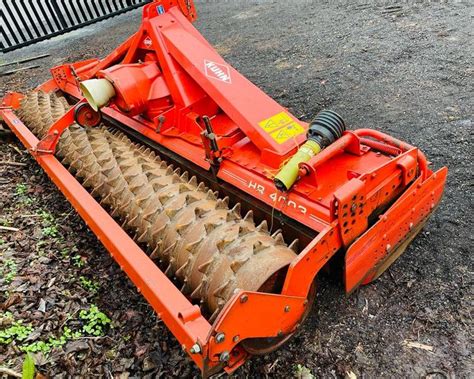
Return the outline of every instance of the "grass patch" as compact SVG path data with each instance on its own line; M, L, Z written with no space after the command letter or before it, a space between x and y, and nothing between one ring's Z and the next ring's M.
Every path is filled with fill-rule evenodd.
M96 282L86 278L87 277L81 276L79 278L81 286L88 292L92 294L96 294L98 291L100 287L99 283Z
M12 282L13 281L17 274L17 267L16 262L12 259L8 259L6 260L5 260L0 270L1 275L3 278L4 283L8 284Z

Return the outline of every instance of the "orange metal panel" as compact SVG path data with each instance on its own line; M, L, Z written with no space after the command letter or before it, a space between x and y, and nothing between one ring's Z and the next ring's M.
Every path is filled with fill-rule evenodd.
M388 210L381 216L379 221L350 246L346 254L345 261L345 284L347 293L353 291L359 284L369 282L377 272L380 266L384 264L392 255L397 253L397 247L410 237L411 231L417 231L417 226L423 223L440 201L447 177L447 168L442 168L424 181L420 176Z

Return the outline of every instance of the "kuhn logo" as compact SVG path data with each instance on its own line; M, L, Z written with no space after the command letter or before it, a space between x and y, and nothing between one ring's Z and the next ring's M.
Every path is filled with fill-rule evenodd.
M217 63L210 61L206 60L204 61L205 65L205 73L209 78L216 79L225 83L230 84L231 84L230 68L226 65Z

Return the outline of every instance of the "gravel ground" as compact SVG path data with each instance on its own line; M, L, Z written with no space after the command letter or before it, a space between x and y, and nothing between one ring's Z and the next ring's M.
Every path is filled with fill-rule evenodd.
M399 260L377 281L346 298L339 283L323 279L314 310L299 335L276 353L251 360L235 374L239 377L282 377L312 375L326 377L362 376L371 377L471 378L473 370L472 306L473 238L471 230L473 173L472 158L472 55L472 5L466 2L436 3L423 2L355 3L331 2L236 1L230 2L200 2L198 28L233 66L302 119L309 120L322 108L330 108L342 114L351 128L370 127L388 132L421 148L432 161L434 167L448 166L450 171L444 200L431 220ZM16 140L0 131L0 161L18 161L26 166L0 165L0 217L2 224L20 229L16 232L0 232L0 305L0 327L21 319L35 331L23 342L0 346L0 365L20 370L24 354L18 347L61 335L65 326L83 335L48 353L36 353L37 367L45 375L59 377L68 375L121 377L192 376L199 375L172 337L68 204ZM134 31L139 24L140 12L136 11L0 57L6 61L47 52L52 55L37 62L42 67L0 78L0 96L10 90L26 90L48 79L48 67L64 62L103 55ZM80 315L80 310L88 310L93 303L113 321L104 326L102 336L92 336L81 329L86 322Z

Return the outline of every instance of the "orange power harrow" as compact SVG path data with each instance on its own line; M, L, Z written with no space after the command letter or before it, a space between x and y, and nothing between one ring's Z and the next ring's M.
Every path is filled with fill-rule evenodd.
M295 333L314 303L317 273L331 262L342 264L343 279L348 293L378 277L407 247L440 201L448 169L432 172L424 155L417 148L372 129L347 130L343 119L332 111L321 111L310 124L298 120L224 61L191 24L196 18L193 1L157 0L144 7L141 28L107 57L62 65L51 69L53 78L26 95L11 92L2 100L0 115L53 180L206 376L222 370L233 372L252 354L263 354L278 348Z

